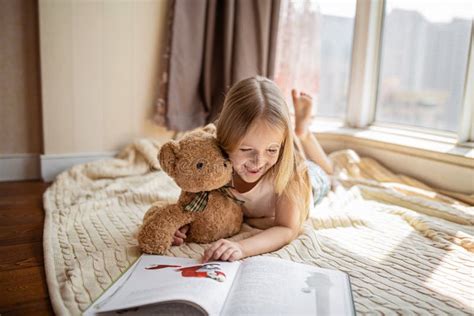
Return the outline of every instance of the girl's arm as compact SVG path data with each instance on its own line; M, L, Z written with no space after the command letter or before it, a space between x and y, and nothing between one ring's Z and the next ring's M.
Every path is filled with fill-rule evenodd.
M300 227L299 223L300 219L299 211L296 206L284 196L278 200L275 211L275 215L274 226L263 231L262 232L251 237L238 242L242 248L242 251L245 257L257 255L273 251L281 248L289 243L297 237L299 233Z
M279 249L291 242L296 236L293 231L289 228L284 226L275 226L262 231L262 232L251 237L237 242L241 246L242 252L242 258L258 255L265 253L271 252Z
M274 226L275 224L275 217L263 217L259 218L245 217L243 221L253 227L260 229L266 229Z
M300 229L300 216L299 211L296 206L287 199L282 196L277 204L275 214L274 226L246 239L236 242L224 239L222 239L212 244L204 253L202 260L204 262L211 260L227 260L232 261L241 259L246 257L274 251L281 248L289 243L298 236Z

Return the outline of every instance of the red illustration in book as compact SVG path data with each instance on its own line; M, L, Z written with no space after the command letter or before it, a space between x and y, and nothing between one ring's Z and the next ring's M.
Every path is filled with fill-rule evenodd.
M181 272L181 277L188 277L209 278L221 282L225 281L226 277L225 273L221 271L219 264L215 263L211 263L207 264L196 265L187 267L181 267L180 265L176 265L158 264L149 266L144 269L151 270L156 270L166 268L171 268L176 267L175 271Z

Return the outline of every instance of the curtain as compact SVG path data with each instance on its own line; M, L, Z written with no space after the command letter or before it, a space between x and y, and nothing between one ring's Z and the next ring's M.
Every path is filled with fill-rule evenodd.
M280 0L169 0L167 45L162 55L163 68L159 77L160 83L156 108L155 123L177 131L186 131L213 121L221 109L226 92L233 83L250 76L261 75L273 79L276 53L276 43L280 5Z

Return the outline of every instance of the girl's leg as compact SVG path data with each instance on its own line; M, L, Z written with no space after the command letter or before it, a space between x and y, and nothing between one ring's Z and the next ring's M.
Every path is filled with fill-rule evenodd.
M308 158L318 164L327 174L331 175L333 172L333 165L331 160L326 154L319 143L314 135L310 131L304 135L298 136L302 144L305 153Z
M301 148L302 148L306 158L311 160L318 164L327 174L333 174L333 166L332 162L326 154L314 135L309 130L309 124L311 119L312 103L312 99L308 94L302 93L298 94L294 88L292 91L293 104L295 109L295 132L299 140L296 144Z
M299 151L302 155L305 160L307 160L309 159L306 154L304 148L300 139L299 136L296 136L294 139L294 141Z

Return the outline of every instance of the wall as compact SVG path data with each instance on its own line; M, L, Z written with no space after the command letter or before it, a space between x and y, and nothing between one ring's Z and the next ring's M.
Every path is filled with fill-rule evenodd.
M42 151L41 105L40 86L40 70L39 63L37 2L33 0L12 1L8 0L0 0L0 109L0 155L2 159L13 156L38 156Z
M135 1L97 0L92 1L78 0L40 0L39 4L44 135L44 157L65 154L92 154L114 152L138 137L155 136L163 132L161 128L154 126L151 120L156 93L162 37L165 26L167 1L139 0Z

